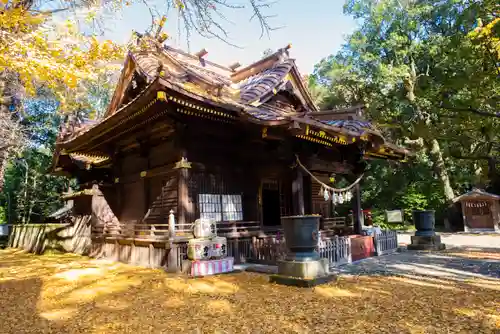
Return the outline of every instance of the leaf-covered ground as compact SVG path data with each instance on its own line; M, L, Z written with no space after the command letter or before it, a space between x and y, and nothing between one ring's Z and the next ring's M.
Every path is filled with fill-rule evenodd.
M187 279L166 274L160 270L147 269L90 259L73 255L51 255L37 256L11 250L2 250L0 254L0 333L6 333L254 333L498 333L500 329L500 280L480 278L459 282L452 280L418 276L376 276L340 277L337 282L311 289L302 289L268 284L265 274L240 273L199 279ZM457 252L457 256L468 257L468 253ZM475 258L481 255L475 251Z

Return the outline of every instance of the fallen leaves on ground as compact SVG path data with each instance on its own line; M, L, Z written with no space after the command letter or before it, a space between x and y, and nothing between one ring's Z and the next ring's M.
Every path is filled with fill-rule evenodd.
M500 250L499 248L497 252L489 251L484 251L473 249L472 249L467 248L456 251L458 250L449 250L445 252L446 255L466 258L471 259L494 260L500 260Z
M71 255L38 256L11 250L0 251L0 328L3 333L247 333L497 333L500 329L500 300L498 296L499 280L479 279L465 282L419 277L366 276L360 277L340 277L336 282L311 289L305 289L269 284L266 274L241 273L193 279L170 275L160 270L147 269Z

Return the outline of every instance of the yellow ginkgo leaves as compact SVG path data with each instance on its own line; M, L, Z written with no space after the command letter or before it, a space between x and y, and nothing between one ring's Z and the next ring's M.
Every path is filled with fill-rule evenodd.
M500 58L500 18L496 18L489 23L484 26L480 20L478 20L478 27L474 31L469 34L473 41L477 42L488 50L496 56L498 61Z
M123 57L124 49L109 41L100 41L93 37L88 37L81 33L75 17L68 17L63 21L49 14L26 10L17 7L7 6L0 13L0 72L6 70L17 73L22 82L27 94L35 94L37 87L42 86L49 87L59 99L63 111L70 111L81 107L83 101L86 97L82 85L96 79L102 73L109 69L105 66L96 66L97 63L104 64ZM84 13L87 19L94 19L97 10L86 9Z

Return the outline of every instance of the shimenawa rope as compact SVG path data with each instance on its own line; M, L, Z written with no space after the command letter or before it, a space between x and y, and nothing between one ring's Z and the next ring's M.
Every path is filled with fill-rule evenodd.
M329 186L322 182L307 169L300 161L298 156L296 154L296 159L297 163L304 171L310 175L312 179L313 179L323 187L324 189L329 190L336 193L340 192L344 192L348 191L354 187L354 186L360 182L364 175L365 174L360 174L362 175L350 185L346 187L342 188L336 188Z

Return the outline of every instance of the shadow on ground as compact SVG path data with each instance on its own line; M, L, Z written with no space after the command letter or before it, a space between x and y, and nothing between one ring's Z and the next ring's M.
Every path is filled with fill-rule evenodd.
M267 275L245 273L190 279L169 275L162 271L135 267L72 255L50 255L38 256L10 250L0 251L0 327L2 333L247 333L363 333L368 332L385 333L496 333L500 327L500 303L497 291L500 282L490 277L486 283L484 279L471 276L471 280L431 279L420 280L401 276L370 276L342 277L336 282L311 289L303 289L269 284ZM428 253L428 261L420 264L433 263ZM440 258L433 258L440 263Z
M500 250L496 249L482 249L470 248L456 248L441 252L426 252L410 251L371 258L352 264L339 267L336 270L337 273L360 275L415 275L435 277L457 281L465 281L473 278L482 279L496 279L500 278Z

